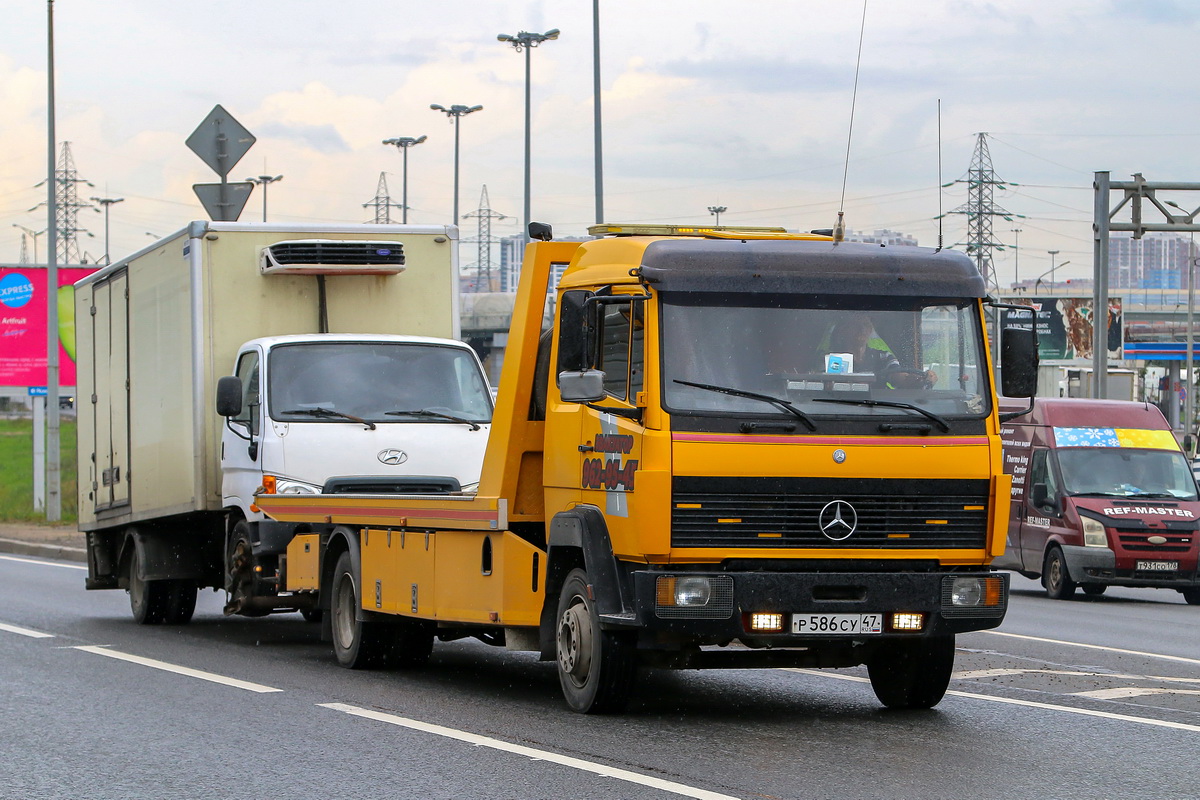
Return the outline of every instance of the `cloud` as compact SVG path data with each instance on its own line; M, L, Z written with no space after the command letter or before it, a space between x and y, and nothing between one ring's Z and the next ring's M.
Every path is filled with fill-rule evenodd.
M298 143L318 153L327 154L349 151L349 146L333 124L312 125L272 122L260 125L256 134L262 138L274 138Z

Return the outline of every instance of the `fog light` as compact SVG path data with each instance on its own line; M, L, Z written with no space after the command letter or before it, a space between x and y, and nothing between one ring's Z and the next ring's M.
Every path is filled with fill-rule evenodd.
M891 614L890 621L890 628L894 631L919 631L923 629L924 625L924 613L917 613L901 612Z
M765 632L778 632L783 630L783 615L779 613L754 613L750 615L750 628L752 631Z
M696 576L659 576L656 583L656 602L659 607L675 606L686 607L702 607L708 605L712 597L713 590L711 581L708 577Z

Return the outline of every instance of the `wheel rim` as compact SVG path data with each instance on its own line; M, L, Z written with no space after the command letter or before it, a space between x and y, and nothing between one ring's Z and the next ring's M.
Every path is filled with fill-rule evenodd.
M588 610L582 599L577 596L563 613L558 630L558 659L561 672L577 687L583 686L587 681L591 669L593 628Z
M132 606L136 609L141 608L146 601L146 583L138 578L139 568L139 560L135 552L130 565L129 588Z
M1051 554L1048 572L1048 582L1052 590L1056 591L1062 588L1063 566L1061 561L1056 554Z
M354 602L355 593L352 580L348 576L343 574L337 585L333 605L333 613L332 628L339 647L344 650L350 649L354 641L354 619L355 615Z

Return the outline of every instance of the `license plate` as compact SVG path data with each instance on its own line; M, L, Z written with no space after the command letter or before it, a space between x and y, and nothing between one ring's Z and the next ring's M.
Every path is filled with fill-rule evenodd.
M1136 570L1141 571L1177 571L1179 567L1179 561L1152 561L1140 560L1136 562Z
M882 614L870 613L866 614L804 614L792 615L792 630L793 634L812 635L869 635L882 633Z

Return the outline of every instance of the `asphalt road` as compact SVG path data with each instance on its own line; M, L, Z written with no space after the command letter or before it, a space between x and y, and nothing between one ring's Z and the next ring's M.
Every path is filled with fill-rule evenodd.
M646 674L626 715L588 718L565 710L552 665L472 641L438 643L429 668L409 673L350 672L337 667L316 629L294 614L254 620L221 616L222 596L205 592L191 626L140 627L132 624L124 592L84 592L81 564L2 555L0 570L0 797L579 798L1176 798L1197 796L1200 778L1200 608L1185 606L1178 595L1150 590L1114 590L1100 598L1050 602L1031 582L1015 576L1012 609L1001 630L961 636L952 691L933 712L892 712L880 708L861 670L762 670Z

